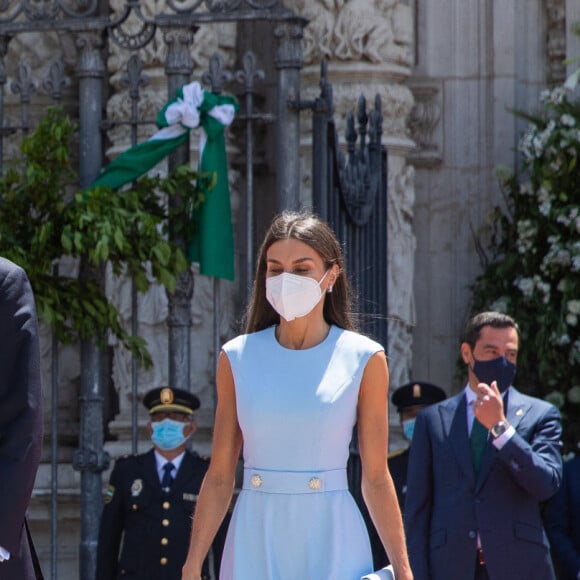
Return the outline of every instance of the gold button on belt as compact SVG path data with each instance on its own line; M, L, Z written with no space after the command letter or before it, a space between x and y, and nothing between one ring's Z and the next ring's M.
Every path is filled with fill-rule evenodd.
M262 486L263 482L262 478L259 474L255 474L251 477L250 481L253 488L259 488Z
M320 490L322 486L322 482L320 478L318 477L313 477L309 479L308 483L308 487L313 490Z

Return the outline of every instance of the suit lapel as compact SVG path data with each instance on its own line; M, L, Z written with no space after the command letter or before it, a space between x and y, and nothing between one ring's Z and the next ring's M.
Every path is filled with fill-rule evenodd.
M511 387L506 397L506 403L507 409L506 416L507 422L517 430L519 424L528 411L529 411L530 405L513 386Z
M474 480L474 475L473 466L467 428L467 411L465 394L462 392L448 400L447 404L443 404L439 407L444 430L447 436L458 463L467 478Z

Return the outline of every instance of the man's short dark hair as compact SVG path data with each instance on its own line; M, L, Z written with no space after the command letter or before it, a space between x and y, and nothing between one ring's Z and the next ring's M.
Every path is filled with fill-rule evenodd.
M461 338L461 342L467 343L473 349L480 336L482 327L489 326L496 328L515 328L519 338L520 333L519 328L514 319L507 315L499 312L491 311L486 311L473 316L467 323Z

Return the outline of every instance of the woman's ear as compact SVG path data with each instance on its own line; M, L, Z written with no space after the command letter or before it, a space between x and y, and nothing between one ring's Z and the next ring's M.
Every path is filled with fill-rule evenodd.
M329 284L333 285L334 286L340 274L340 269L338 265L337 264L333 264L331 268L331 270L329 274Z

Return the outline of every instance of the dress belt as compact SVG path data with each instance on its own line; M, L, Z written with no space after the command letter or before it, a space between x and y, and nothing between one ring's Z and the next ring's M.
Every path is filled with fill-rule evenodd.
M243 489L265 493L296 494L321 493L348 489L348 484L346 468L318 471L278 471L244 467L244 474Z

